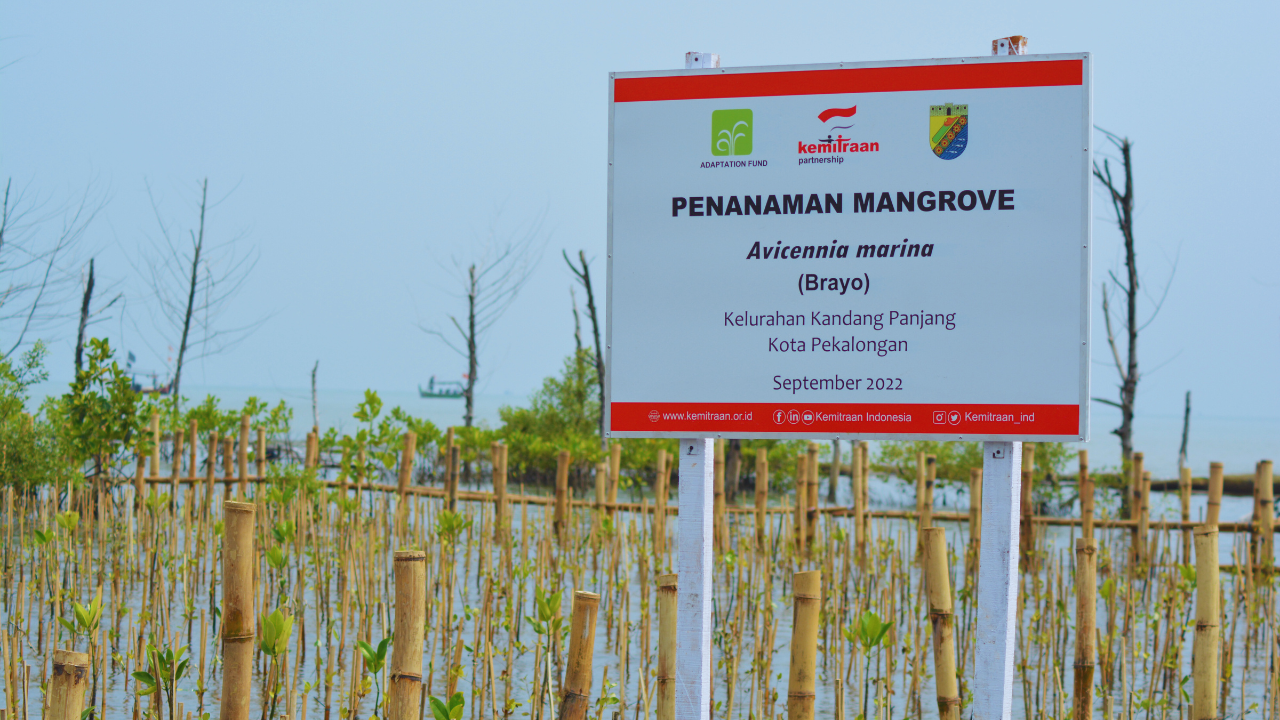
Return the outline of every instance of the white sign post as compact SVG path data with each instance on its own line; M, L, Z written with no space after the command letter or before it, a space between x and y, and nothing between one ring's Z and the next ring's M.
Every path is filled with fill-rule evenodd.
M1019 509L1022 442L989 442L984 443L982 515L982 545L979 559L977 617L977 642L975 651L974 702L972 717L987 720L1010 720L1015 646L1018 559L1019 545Z
M680 482L678 531L677 646L675 700L675 715L678 720L709 720L712 674L711 638L714 510L714 451L712 438L685 438L680 440L678 474ZM719 67L719 54L691 52L686 54L686 69Z
M677 645L675 699L675 717L679 720L704 720L709 719L711 691L712 650L711 633L712 610L714 459L713 440L709 438L693 438L680 440L679 457L679 501L677 574Z
M974 703L972 717L996 720L1011 720L1016 632L1019 552L1022 442L988 442L983 447L982 550L979 557L977 640L975 652ZM993 42L992 55L1022 55L1025 51L1025 37L1000 38Z

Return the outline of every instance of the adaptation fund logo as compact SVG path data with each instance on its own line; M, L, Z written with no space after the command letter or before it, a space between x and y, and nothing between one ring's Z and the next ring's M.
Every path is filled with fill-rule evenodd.
M753 111L748 109L713 110L711 120L712 156L743 156L752 154Z

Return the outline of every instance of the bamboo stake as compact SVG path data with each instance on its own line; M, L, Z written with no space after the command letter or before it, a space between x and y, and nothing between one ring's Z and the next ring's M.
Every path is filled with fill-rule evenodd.
M864 567L863 562L865 551L866 530L865 526L867 519L865 502L862 491L862 466L861 457L862 449L858 442L852 442L850 452L850 477L854 514L854 527L855 553L860 568Z
M443 459L446 465L446 488L452 473L451 466L452 451L455 445L455 428L451 426L446 429L445 438L445 443L443 449Z
M621 443L614 443L610 449L610 471L608 493L608 501L611 505L617 502L617 496L620 474L622 447ZM614 510L611 506L608 511L612 518Z
M501 543L507 539L510 521L507 494L507 446L499 442L494 442L491 447L491 456L493 460L494 516L494 540Z
M1149 548L1150 534L1150 473L1144 470L1141 475L1139 502L1139 514L1137 532L1137 540L1138 562L1144 566L1150 562Z
M176 430L173 436L173 459L171 476L170 481L170 499L169 503L171 511L175 508L178 498L179 481L181 477L183 448L184 442L184 430Z
M225 501L224 506L223 596L222 627L223 653L223 683L221 695L220 720L248 720L251 690L255 626L254 611L255 590L254 585L254 573L257 563L254 547L255 507L252 503Z
M1076 543L1076 641L1074 672L1074 720L1091 720L1093 704L1093 681L1096 651L1095 645L1096 633L1096 542L1090 538L1077 538Z
M219 433L215 430L211 430L208 434L208 442L206 464L206 490L208 494L206 496L206 502L210 501L214 482L216 476L218 448L220 444L219 437Z
M426 552L418 550L402 550L395 553L394 566L396 602L390 678L390 707L387 720L417 720L421 714L422 666L425 618Z
M137 447L137 463L135 479L135 508L138 509L142 508L146 497L146 484L145 480L146 460L146 456L143 452L143 443L139 441ZM8 517L12 517L11 513Z
M937 464L935 455L930 454L926 456L926 467L925 488L923 506L923 511L920 519L923 528L927 529L932 527L933 501L934 490L936 482Z
M724 543L725 487L725 442L723 438L718 438L714 442L713 485L713 544L717 555L723 554L725 550Z
M237 464L240 494L242 498L247 497L248 451L250 420L248 414L242 414L240 424L239 442L237 452Z
M1082 536L1086 539L1093 539L1094 521L1094 482L1089 473L1088 450L1080 450L1078 456L1079 467L1078 472L1078 490L1081 504L1082 520Z
M755 503L755 516L756 546L759 551L763 551L766 546L766 520L765 513L767 502L769 475L767 448L761 447L756 450L756 471L754 499Z
M1185 523L1190 522L1190 508L1192 477L1191 469L1183 466L1180 470L1180 479L1179 494L1181 509L1181 520ZM1187 564L1192 563L1191 536L1191 529L1184 526L1181 531L1182 539L1182 563Z
M1259 464L1259 481L1261 537L1260 564L1263 568L1270 568L1274 563L1274 503L1273 464L1271 460L1262 460Z
M569 508L568 487L568 476L571 456L569 450L560 450L557 455L557 465L555 483L555 492L554 529L560 544L564 546L568 537L568 512Z
M803 557L805 550L806 529L807 483L807 457L803 454L796 457L796 468L794 486L795 493L794 500L793 517L795 550L797 558Z
M742 463L742 455L740 447L728 453L725 468L725 504L721 509L722 520L721 525L723 535L722 544L726 551L732 549L729 531L727 502L731 499L736 500L740 487Z
M863 502L863 507L870 511L869 500L869 483L871 472L869 445L869 441L860 441L860 454L862 466L861 479L861 490Z
M1219 593L1218 531L1212 523L1195 529L1194 536L1196 559L1196 626L1193 651L1193 703L1191 720L1214 720L1218 717L1217 708L1219 673L1219 629L1221 614L1219 607Z
M1034 502L1033 496L1034 482L1034 443L1023 443L1021 478L1021 517L1019 538L1020 542L1020 567L1024 572L1035 569L1034 558L1035 549Z
M923 550L923 527L922 520L924 515L925 487L927 472L926 466L927 456L925 452L917 452L917 471L915 493L916 514L915 512L916 525L917 557Z
M232 437L222 437L222 447L223 473L226 490L229 494L231 484L234 480L235 475L234 460L234 443ZM237 489L242 499L245 497L243 486Z
M416 450L416 433L410 430L404 433L400 465L398 472L398 491L401 497L406 495L410 483Z
M821 591L821 571L808 571L793 574L794 615L791 648L787 706L788 720L813 720L815 707L816 667L817 644L820 621Z
M266 467L267 463L266 450L266 437L265 428L260 426L256 430L256 447L255 452L256 472L258 480L264 480L266 476Z
M806 518L805 528L806 532L806 544L810 549L820 544L817 506L818 508L819 462L819 448L817 443L811 441L808 445L806 466L807 474Z
M1223 488L1223 464L1219 462L1211 462L1210 466L1205 524L1216 529L1219 524L1220 511Z
M188 464L190 477L194 478L196 475L198 442L198 421L193 417L189 423L188 433L189 455L189 460Z
M456 445L450 444L448 451L447 499L447 506L450 511L456 511L458 495L460 467L461 463L460 454L460 447Z
M62 649L55 649L53 655L53 669L50 692L49 720L80 720L85 704L85 694L88 684L89 658L88 654Z
M982 504L982 490L983 468L970 468L969 497L969 519L970 555L967 573L976 577L976 570L979 565L981 548Z
M656 681L656 720L675 720L675 683L677 631L677 574L668 574L657 577L657 594L659 625L659 636Z
M668 458L666 449L658 449L656 458L657 468L654 488L655 500L653 522L652 527L655 570L661 566L661 560L665 553L666 529L666 511L668 472Z
M950 587L945 528L924 528L924 540L925 580L933 634L937 704L941 720L959 720L961 702L955 654L953 602Z
M589 704L595 631L599 600L599 594L576 590L573 598L569 652L562 689L562 701L559 712L559 720L585 720Z
M148 476L151 478L158 478L160 465L160 417L158 411L153 411L151 415L150 422L151 445L150 452L150 462Z
M608 460L596 463L594 482L594 493L595 507L597 511L603 511L606 500L606 488L609 470Z
M1144 456L1140 451L1132 454L1132 461L1130 483L1130 501L1129 518L1138 520L1138 525L1134 526L1130 532L1131 538L1130 559L1132 563L1141 564L1145 557L1144 546L1146 537L1141 526L1141 512Z
M835 504L837 500L836 490L838 485L841 467L841 451L839 438L832 439L832 460L830 464L828 478L828 500L829 504Z
M304 454L304 469L310 469L315 468L318 463L317 453L318 445L318 438L316 432L310 432L307 436Z

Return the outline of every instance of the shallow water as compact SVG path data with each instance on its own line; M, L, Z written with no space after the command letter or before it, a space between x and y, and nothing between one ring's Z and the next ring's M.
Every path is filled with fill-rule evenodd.
M630 611L626 618L630 628L627 657L620 657L617 648L607 642L606 613L615 606L610 602L624 590L623 586L607 586L605 556L596 572L588 561L574 568L571 561L561 565L564 615L569 615L572 591L579 588L602 594L593 665L592 702L596 700L607 669L610 682L617 682L620 666L627 669L625 687L612 690L626 703L621 707L627 717L652 716L652 704L647 716L640 701L641 625L640 589L636 563L641 550L648 547L648 521L636 514L618 513L617 524L628 540L622 544L620 566L625 571L625 592L631 595ZM875 520L872 526L872 539L895 544L884 551L898 560L911 582L908 588L899 588L898 646L907 646L912 654L923 642L923 679L919 690L920 706L918 712L906 690L912 676L904 664L902 647L896 652L899 664L894 671L894 696L890 699L889 718L917 714L923 717L937 717L934 695L932 649L928 642L927 610L918 603L919 566L913 563L915 525L902 519ZM714 698L718 705L713 717L726 718L729 669L720 664L726 657L724 649L741 639L742 658L737 668L732 717L746 720L752 707L752 654L754 614L759 610L758 598L749 593L743 597L729 590L726 580L732 576L723 561L716 561L716 596ZM1167 622L1160 622L1155 612L1160 600L1153 592L1139 602L1140 615L1134 618L1129 647L1138 653L1137 670L1133 683L1137 689L1135 717L1157 718L1180 717L1174 713L1189 712L1176 693L1159 684L1150 697L1173 696L1172 706L1163 711L1157 707L1143 716L1141 709L1147 698L1152 670L1142 653L1149 653L1154 642L1166 643ZM787 550L768 558L773 574L773 602L778 623L771 649L772 665L771 689L777 692L776 700L763 704L767 718L786 713L786 673L790 649L791 606L789 576L796 569ZM1245 631L1242 623L1235 635L1236 667L1226 705L1226 715L1239 717L1251 704L1263 702L1270 668L1274 667L1273 650L1259 651L1255 648L1274 648L1274 640L1267 628L1254 628L1259 637L1254 644L1255 652L1245 668ZM535 636L527 621L518 621L510 634L504 629L494 630L495 673L498 680L498 699L504 696L505 652L510 645L517 647L511 669L511 699L523 704L513 710L512 717L526 717L531 709L530 695L533 687L534 646ZM1017 659L1018 666L1038 667L1043 657L1054 670L1043 677L1057 677L1067 695L1062 705L1069 711L1074 630L1069 631L1057 654L1052 653L1052 642L1033 635L1040 613L1049 612L1048 606L1038 607L1026 602L1018 647L1030 650ZM326 717L323 688L303 694L304 682L318 683L319 662L326 658L329 642L338 643L336 638L328 639L316 631L318 619L313 583L309 581L305 605L307 653L302 663L298 689L300 698L296 716ZM470 535L472 542L456 549L457 558L467 569L460 569L454 608L459 616L468 608L477 609L483 605L481 577L476 568L480 534L487 531L492 504L464 502L460 504L461 511L477 521ZM40 680L47 657L37 650L37 624L28 601L26 619L20 622L10 601L16 588L11 587L4 590L6 603L0 616L7 630L23 629L17 636L23 661L30 669L27 718L40 718L41 693ZM532 563L538 554L532 539L544 534L547 523L543 505L514 506L513 511L513 536L517 539L516 562ZM1068 550L1078 531L1074 528L1048 527L1044 535L1047 565L1063 575L1055 581L1048 572L1043 576L1047 586L1056 582L1070 591L1073 560ZM201 590L193 590L190 606L179 593L163 595L159 600L168 603L167 612L177 619L185 607L195 610L189 628L183 632L193 654L198 654L199 612L217 607L221 598L209 595L207 573ZM837 634L833 633L830 645L823 645L820 638L817 712L819 717L834 717L834 687L837 674ZM107 716L131 717L136 682L127 679L123 667L110 662L105 682ZM1014 686L1014 717L1034 717L1058 715L1053 686L1042 686L1029 697L1021 681ZM846 587L831 587L832 579L824 576L824 595L830 603L836 595L847 595L854 603L870 589L882 589L887 581L883 566L873 563L869 574L852 573ZM893 509L914 506L910 488L900 482L877 478L871 482L872 509ZM216 633L212 621L209 626L209 666L202 708L216 718L220 695L221 669L216 662ZM964 576L963 549L968 540L968 530L964 523L940 523L946 530L952 554L953 590L959 590ZM108 580L103 625L129 626L129 613L121 613L117 622L117 608L141 608L140 582L134 590L113 598ZM430 673L433 693L440 695L443 690L439 627L429 627L424 655L424 681ZM375 573L372 586L385 588L383 594L370 600L390 599L391 580L387 556L395 548L379 547L375 562L362 561L365 570ZM1179 679L1189 674L1192 629L1184 623L1193 604L1189 599L1179 612L1180 625L1177 629L1185 644L1176 674ZM518 617L533 613L533 586L538 570L534 567L533 574L523 581L513 581ZM469 700L464 718L474 717L476 703L473 694L473 654L464 650L464 673L457 686ZM413 518L420 538L424 528L432 525L441 500L420 498ZM962 511L968 508L963 490L940 488L935 497L937 509ZM961 597L957 602L958 646L966 636L972 639L974 609ZM1099 531L1100 542L1117 558L1123 557L1128 540L1128 531ZM388 634L385 618L393 617L393 609L371 603L366 611L372 618L374 640ZM1226 521L1248 516L1251 508L1249 498L1225 498L1222 517ZM179 683L177 698L189 712L199 711L200 705L193 678ZM1153 519L1176 517L1177 497L1157 494L1153 498ZM827 517L821 530L821 537L829 541L839 528L852 535L852 519ZM846 699L846 716L853 719L860 711L863 685L855 681ZM748 539L754 531L752 515L731 514L733 532L742 531ZM382 498L379 494L365 493L365 511L383 523ZM263 672L255 672L252 717L262 715ZM1233 564L1234 536L1223 533L1219 548L1223 564ZM678 519L672 518L668 525L669 567L674 567ZM579 509L574 515L581 536L586 536L591 520L591 510ZM335 685L329 717L339 717L345 685ZM729 622L743 602L743 617L748 622L737 634L729 631ZM1172 547L1175 554L1181 551L1178 534L1162 533L1161 547ZM657 642L656 604L651 614L649 648L656 654ZM521 519L527 512L531 539L522 554L519 541L523 533ZM824 552L832 555L837 576L841 574L840 547L831 543ZM1236 592L1233 575L1222 575L1224 594L1230 600ZM776 534L786 526L785 514L770 515L771 532ZM365 697L360 707L359 717L367 718L374 712L374 697ZM1060 611L1073 616L1074 594L1052 598L1065 602ZM766 565L753 563L745 553L737 561L756 574ZM464 621L466 645L476 647L473 623ZM1225 638L1236 605L1228 602L1222 631ZM334 607L339 607L336 583L330 583L328 598ZM847 503L848 483L846 478L839 487L838 502ZM93 594L86 581L79 592L80 602L87 602ZM353 635L348 634L346 649L347 663L354 659ZM1099 598L1098 623L1105 630L1105 603ZM1193 502L1192 518L1197 518L1205 500L1199 496ZM973 678L972 654L970 650L964 677ZM33 591L29 569L23 573L29 592ZM1095 711L1101 713L1103 690L1099 690ZM167 527L156 537L167 542L170 531ZM30 568L31 543L21 551L29 554L26 568ZM127 654L130 650L113 644L113 651ZM678 506L678 493L673 492L671 504ZM122 516L118 527L123 534L126 520ZM362 558L372 557L365 548L360 551ZM132 491L123 489L121 499L126 499ZM1266 602L1274 604L1274 599L1266 592ZM620 707L611 706L603 712L611 713ZM1118 685L1109 694L1120 696ZM761 587L758 573L753 588ZM1074 621L1070 620L1061 627L1069 629ZM198 657L192 661L192 674L198 662ZM875 600L871 607L884 611ZM270 576L263 565L262 578ZM307 574L313 578L316 572L312 568ZM485 717L491 717L491 711L486 708ZM1163 571L1177 573L1176 567ZM1051 695L1046 706L1045 693ZM1026 708L1030 697L1032 710ZM1106 577L1100 572L1099 583ZM63 616L70 616L69 606ZM182 623L174 619L175 628ZM77 649L85 649L82 641Z

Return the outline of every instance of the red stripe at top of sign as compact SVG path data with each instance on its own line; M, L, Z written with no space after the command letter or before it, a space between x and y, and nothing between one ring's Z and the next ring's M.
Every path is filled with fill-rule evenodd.
M855 93L1082 85L1083 79L1083 60L1074 59L1037 61L977 63L899 67L863 68L686 75L614 79L614 102L627 102Z

